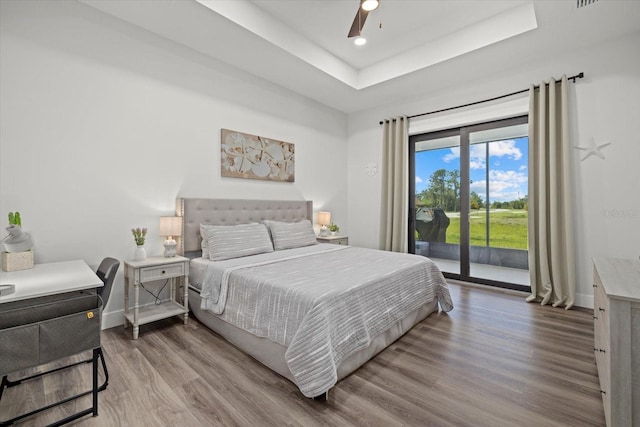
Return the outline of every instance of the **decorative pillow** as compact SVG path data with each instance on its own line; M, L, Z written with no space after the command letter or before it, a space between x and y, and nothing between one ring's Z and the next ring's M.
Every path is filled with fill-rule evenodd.
M281 250L307 246L317 244L316 236L311 223L309 220L304 220L292 223L275 221L263 221L269 228L275 250Z
M210 257L207 236L207 230L212 228L215 226L211 225L200 224L201 245L202 253L202 258L209 259Z
M242 224L231 226L210 226L204 230L205 232L209 255L209 259L216 261L253 255L270 252L273 252L273 246L268 233L266 226L260 223L253 223L249 224Z

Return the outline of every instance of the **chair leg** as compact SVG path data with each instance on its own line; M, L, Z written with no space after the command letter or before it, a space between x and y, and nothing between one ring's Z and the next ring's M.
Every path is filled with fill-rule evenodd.
M108 385L109 377L109 375L106 363L103 352L102 347L100 347L96 350L98 350L98 355L101 361L101 362L105 376L105 380L103 384L98 388L98 391L102 391L106 389Z
M10 382L7 375L4 375L0 384L0 399L1 399L4 389L9 387L9 384Z
M92 389L70 397L56 403L51 404L32 411L9 420L0 420L0 427L11 425L15 422L52 408L90 394L92 394L92 407L65 418L50 425L50 427L62 425L82 417L89 414L98 415L98 393L106 389L108 385L109 376L102 347L98 347L93 350L93 354L91 359L84 360L77 362L58 368L13 381L9 380L7 374L3 377L0 383L0 399L5 388L14 387L24 382L44 375L73 367L85 363L92 363ZM98 359L100 359L105 375L105 380L102 385L98 386Z
M92 379L92 398L93 402L92 408L94 417L98 415L98 391L99 393L98 384L98 359L101 354L101 347L93 350ZM102 357L103 367L104 365L104 360ZM106 381L105 382L105 389L106 387Z

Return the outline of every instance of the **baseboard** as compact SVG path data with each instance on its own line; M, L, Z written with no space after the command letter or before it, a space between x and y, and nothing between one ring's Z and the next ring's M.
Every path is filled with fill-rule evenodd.
M575 306L584 308L593 309L594 304L594 300L593 295L583 294L576 294L575 301Z
M124 309L118 310L106 313L102 312L102 330L109 329L117 326L124 327ZM141 305L138 307L142 308L147 306L155 304L152 302L147 304ZM170 299L163 299L162 302L168 302ZM133 311L133 308L129 309Z
M454 279L447 279L447 283L448 282L465 286L470 287L475 287L491 291L521 296L525 299L529 294L528 292L524 292L491 286L463 281ZM576 294L574 306L583 308L592 309L593 307L593 295L583 294Z
M447 282L464 286L469 287L473 287L483 289L489 291L520 296L525 298L530 294L527 292L505 288L470 282L454 279L446 278Z
M122 309L114 312L102 313L102 330L109 329L118 326L123 327L124 323L124 310Z

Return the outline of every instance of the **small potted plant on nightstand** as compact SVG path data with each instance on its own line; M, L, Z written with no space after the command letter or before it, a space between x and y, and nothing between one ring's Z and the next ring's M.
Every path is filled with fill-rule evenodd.
M331 233L332 236L336 236L339 231L339 226L333 223L331 223L328 228Z
M134 237L135 242L137 246L134 257L134 260L137 261L145 260L147 258L146 253L144 246L147 232L147 228L143 228L137 227L139 228L132 228L131 231Z

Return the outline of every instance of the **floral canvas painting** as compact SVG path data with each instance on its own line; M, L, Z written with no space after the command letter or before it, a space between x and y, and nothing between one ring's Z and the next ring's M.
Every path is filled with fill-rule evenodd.
M223 177L230 177L291 182L295 180L294 168L295 158L294 144L239 132L225 129L221 129L221 173Z

